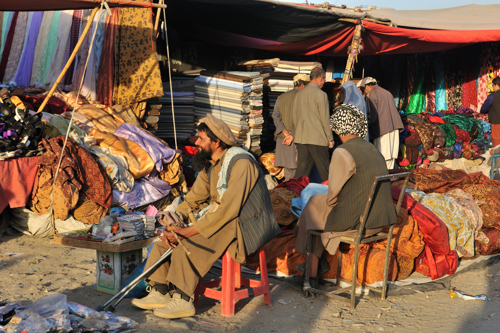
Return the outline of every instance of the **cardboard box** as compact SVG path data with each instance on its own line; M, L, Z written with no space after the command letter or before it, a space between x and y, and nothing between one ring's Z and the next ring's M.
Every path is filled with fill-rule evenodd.
M96 270L97 276L96 290L113 295L119 292L122 283L128 278L132 272L142 261L142 248L125 252L113 252L97 250L97 266Z

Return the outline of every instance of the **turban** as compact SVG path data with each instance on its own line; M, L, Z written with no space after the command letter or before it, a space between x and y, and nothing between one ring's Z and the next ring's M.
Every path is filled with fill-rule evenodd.
M206 117L200 120L200 123L205 123L214 134L218 138L223 142L230 146L234 145L236 144L236 140L232 132L226 123L221 120L214 117L209 113Z
M330 126L332 130L336 132L339 136L356 135L361 138L365 138L367 134L367 120L365 114L353 105L349 104L341 104L335 108L331 117L331 122Z
M298 74L293 77L293 83L295 83L301 80L304 82L310 82L310 75L301 73L303 74Z

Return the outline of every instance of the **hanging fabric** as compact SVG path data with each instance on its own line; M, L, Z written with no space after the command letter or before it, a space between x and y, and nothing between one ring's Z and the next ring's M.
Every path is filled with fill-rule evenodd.
M18 17L19 13L20 12L15 12L11 21L9 31L7 35L4 49L2 55L0 63L0 82L4 82L4 80L5 72L9 57L12 44Z
M51 21L47 38L40 61L38 65L39 66L38 70L35 75L32 79L34 82L38 82L44 84L50 68L52 59L56 48L58 37L58 32L60 20L61 14L62 16L62 11L55 11Z
M66 45L68 41L71 30L70 28L71 26L73 15L73 10L66 10L61 13L60 18L56 44L54 53L51 62L47 76L42 83L49 85L53 85L56 81L58 77L62 67L64 66L63 62L66 49Z
M29 30L27 30L25 41L25 46L18 64L17 70L14 76L13 80L18 87L26 87L30 86L31 77L36 46L37 41L43 16L43 12L39 11L32 14L32 18Z
M122 8L120 12L117 32L115 38L115 65L113 99L114 104L122 105L135 103L156 97L163 96L163 89L157 54L155 48L155 37L153 34L153 25L151 11L145 9L133 8Z
M112 106L113 104L114 65L114 49L115 37L117 29L119 16L120 12L120 8L112 8L112 15L108 15L106 18L104 39L103 42L103 50L100 61L99 72L96 87L96 99L107 106Z
M442 56L440 55L436 58L435 67L435 78L436 88L435 92L436 98L436 111L447 110L448 108L447 104L446 95L445 76L443 67Z
M31 76L29 85L33 85L36 81L35 78L37 77L40 66L40 64L45 46L49 36L49 31L53 16L55 12L49 11L43 13L43 17L41 23L40 28L36 42L36 45L34 53L33 61L33 65L31 69Z
M420 113L425 110L425 77L426 67L424 61L420 61L418 64L418 71L415 77L415 81L413 85L412 92L407 110L407 113ZM419 57L418 60L422 60L422 57Z
M14 26L15 29L13 37L12 43L5 70L5 73L2 82L6 83L11 81L17 69L17 66L24 46L24 42L27 28L29 15L31 13L25 12L20 12L18 17L17 22Z
M82 21L83 10L75 10L73 14L72 23L70 30L70 36L69 40L67 44L65 56L64 63L66 63L70 55L73 51L77 43L80 36L80 33ZM70 85L72 82L75 69L76 65L76 58L70 66L62 82L64 82L64 85Z
M432 113L436 112L436 95L435 91L436 87L435 80L435 69L434 62L435 56L430 54L425 57L426 65L426 106L425 111L428 113Z

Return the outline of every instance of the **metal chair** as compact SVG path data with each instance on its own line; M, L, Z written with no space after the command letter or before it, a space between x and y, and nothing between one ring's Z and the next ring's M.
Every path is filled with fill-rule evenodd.
M387 281L390 253L390 247L393 231L395 224L391 225L388 233L380 232L371 236L364 236L365 230L365 223L372 204L375 198L376 189L380 182L396 179L404 179L401 189L396 208L396 213L398 215L408 180L412 173L408 172L395 174L375 177L368 198L363 214L360 218L360 226L356 237L342 237L339 249L337 276L336 283L338 288L332 291L328 291L312 288L309 279L310 261L310 257L312 246L313 235L321 235L323 231L311 230L307 230L307 240L305 277L303 287L303 293L307 296L317 293L350 302L352 311L355 307L355 293L357 285L356 281L357 277L359 253L359 245L380 240L387 240L383 280L383 289L366 286L371 290L381 293L381 299L385 301L387 289ZM350 244L355 246L354 263L351 286L343 288L339 288L340 275L342 264L342 243ZM351 288L350 298L338 294L347 293Z
M500 154L495 154L491 156L491 164L490 175L490 179L494 180L494 175L495 171L499 171L497 166L496 165L496 158L499 157L500 157Z

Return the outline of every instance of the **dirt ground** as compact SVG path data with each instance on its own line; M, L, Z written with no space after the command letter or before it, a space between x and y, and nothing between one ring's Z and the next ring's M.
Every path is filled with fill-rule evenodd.
M240 301L236 305L236 315L228 318L220 316L220 304L216 301L201 297L195 317L176 320L165 320L155 317L151 312L138 310L130 306L130 299L126 299L119 304L114 313L131 318L139 323L138 331L142 333L153 332L180 332L189 331L212 332L230 331L245 332L318 332L344 331L361 332L470 332L474 330L482 332L498 332L500 324L500 262L484 268L461 273L448 280L450 286L472 295L486 294L490 301L467 301L450 297L448 289L415 293L404 296L391 296L385 301L365 295L354 311L350 311L347 303L321 296L309 300L281 279L270 278L273 304L269 307L263 303L263 296ZM26 236L2 236L0 240L0 302L21 301L28 304L50 293L62 293L67 295L68 300L94 308L106 302L110 296L96 291L96 255L94 250L67 247L55 244L51 239ZM19 256L4 256L6 252L23 253ZM221 272L214 268L213 273Z

